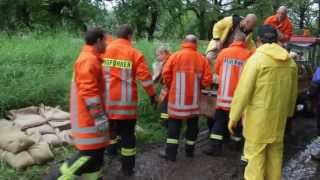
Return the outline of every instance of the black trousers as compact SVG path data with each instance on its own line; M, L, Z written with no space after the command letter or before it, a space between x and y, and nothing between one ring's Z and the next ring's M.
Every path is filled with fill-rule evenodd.
M122 169L125 171L130 171L135 167L136 143L135 130L136 120L109 120L110 124L110 130L111 144L110 148L118 152L118 148L122 148L120 149L122 160Z
M169 159L171 160L175 160L176 158L179 143L179 139L182 126L183 120L174 119L170 118L168 121L167 142L166 153ZM185 135L185 150L188 156L193 156L195 143L198 135L199 128L198 121L198 117L194 117L186 120L185 119L187 127Z
M102 149L92 150L80 150L71 158L67 161L65 163L63 166L66 164L67 166L66 171L71 174L75 176L80 176L84 174L91 173L99 172L103 166L104 162L104 154L105 148L100 148ZM56 168L46 177L43 179L50 180L55 180L62 176L63 176L63 172L60 171L60 168ZM67 169L72 168L74 168L72 167L76 167L74 172L69 172L72 171ZM96 179L102 179L102 177L100 177Z
M230 138L230 134L228 130L229 115L229 111L221 110L216 110L216 111L214 119L215 122L213 124L210 135L210 141L214 144L216 144L221 145L223 142L225 140L229 138ZM237 141L241 141L242 137L242 127L240 123L239 122L238 126L235 131L235 134L232 138L231 136L231 140Z
M169 117L168 112L168 98L166 98L163 100L164 101L160 103L160 115L161 123L166 129L168 126L168 121Z

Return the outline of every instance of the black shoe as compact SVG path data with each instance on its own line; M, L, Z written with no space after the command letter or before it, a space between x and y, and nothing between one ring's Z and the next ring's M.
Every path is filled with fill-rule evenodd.
M164 158L162 159L168 160L174 162L176 161L176 158L172 157L170 159L165 150L161 150L159 153L159 157Z
M207 149L203 150L203 153L210 156L222 156L223 154L222 150L222 146L221 145L217 145L215 146L209 146Z

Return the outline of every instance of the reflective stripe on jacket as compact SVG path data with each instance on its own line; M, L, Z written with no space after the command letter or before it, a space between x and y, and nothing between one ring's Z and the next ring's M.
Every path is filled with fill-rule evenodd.
M215 49L215 41L214 39L220 39L223 43L225 42L230 31L232 30L233 26L233 16L228 16L230 17L226 17L216 23L213 27L213 32L212 30L213 36L213 38L209 43L207 48L206 53L207 53L210 51ZM253 52L255 49L255 42L254 42L252 33L249 33L246 39L246 44L248 49Z
M197 50L196 44L190 43L182 43L182 50L179 51L170 56L169 60L165 65L163 69L162 76L164 84L169 88L168 113L171 118L181 119L185 119L199 114L199 98L201 87L209 87L212 83L212 76L209 64L208 62Z
M101 62L97 54L92 46L87 46L86 44L83 48L74 66L74 79L72 80L71 89L70 104L72 135L74 139L75 145L78 149L83 150L89 150L98 149L104 147L108 144L108 139L106 134L102 134L98 132L95 125L97 121L107 121L106 115L104 109L103 97L104 89L103 77L101 67Z
M244 115L244 137L249 141L253 143L267 143L282 142L287 118L292 117L294 113L297 95L298 74L297 65L289 56L288 52L276 43L268 44L261 45L257 50L247 61L235 92L232 102L230 114L230 121L239 121L242 115Z
M105 95L106 110L108 114L109 119L116 120L125 120L132 119L132 120L137 118L137 103L138 99L137 86L137 80L140 80L142 86L150 97L156 95L154 87L151 74L148 68L144 58L143 54L134 48L132 46L130 41L125 39L116 39L109 44L106 51L102 56L103 60L103 69L105 78L106 96Z
M218 76L219 87L218 89L216 109L230 110L233 95L239 80L244 64L251 54L251 53L246 47L245 42L240 42L235 42L230 45L230 47L224 49L218 54L215 65L215 71Z

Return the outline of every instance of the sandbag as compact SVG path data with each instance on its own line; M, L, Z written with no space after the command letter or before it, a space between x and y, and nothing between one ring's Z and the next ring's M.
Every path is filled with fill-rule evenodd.
M71 129L71 125L70 120L60 121L59 121L52 120L48 122L50 125L51 126L54 128L57 128L61 131Z
M9 123L5 121L0 121L0 148L7 151L14 153L18 153L25 150L35 143L34 142L34 141L27 136L21 131L17 128L13 126Z
M55 157L50 149L50 148L48 143L44 141L39 133L33 133L31 136L31 137L35 142L35 144L31 146L28 150L29 153L34 160L36 164L42 164L53 159Z
M62 141L64 143L72 145L74 144L73 141L72 135L71 134L71 130L65 130L61 131L58 129L56 129L56 133L58 136Z
M61 110L59 107L55 107L55 108L43 105L42 103L40 106L40 115L42 115L47 121L53 120L57 121L62 120L62 121L70 119L70 114Z
M44 125L37 126L32 128L30 128L26 130L27 134L37 133L44 134L54 134L56 133L54 129L50 125L46 124L42 124Z
M17 154L16 154L9 152L1 150L0 151L0 158L5 161L12 167L18 170L21 170L29 166L31 166L35 164L35 162L34 160L28 152L29 151L23 151Z
M16 116L14 120L14 124L22 130L26 130L26 129L34 127L39 126L46 123L47 122L42 116L35 114L16 114Z
M200 95L200 104L199 102L200 108L200 115L205 116L209 118L213 118L215 113L216 99L215 92L211 91L202 90L202 93Z
M44 134L46 135L42 135L43 140L49 144L49 145L54 147L61 146L63 143L61 139L55 134Z
M38 114L39 112L39 107L35 106L32 106L28 107L14 110L10 110L7 116L12 120L14 120L15 119L17 115L35 114Z

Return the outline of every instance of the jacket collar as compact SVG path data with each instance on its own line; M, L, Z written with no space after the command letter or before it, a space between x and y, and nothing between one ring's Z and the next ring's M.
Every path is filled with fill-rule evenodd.
M241 41L235 41L229 46L232 47L236 47L234 46L246 48L246 43Z
M183 42L181 45L182 48L185 49L191 49L196 51L197 49L197 45L194 43L187 42Z
M119 39L114 40L113 43L123 44L129 46L133 45L132 44L130 40L121 38L117 38Z
M88 52L93 54L98 57L99 55L99 54L94 47L95 46L89 45L85 45L82 47L82 51L84 52Z

